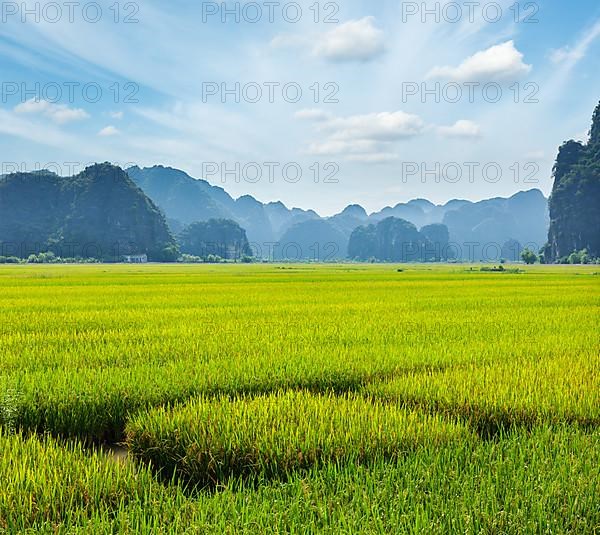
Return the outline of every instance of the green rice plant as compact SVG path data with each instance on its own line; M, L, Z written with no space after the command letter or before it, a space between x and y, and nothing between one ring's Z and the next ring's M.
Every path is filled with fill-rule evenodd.
M287 392L247 399L199 399L172 410L162 408L137 415L127 425L127 444L131 453L168 477L175 475L193 485L215 486L233 477L266 479L289 476L293 472L327 464L368 463L378 459L395 459L424 444L441 444L451 441L469 441L473 437L465 427L439 418L367 401L359 396L314 395L306 392Z
M18 409L17 405L19 396L15 390L9 388L4 391L0 398L0 428L9 433L14 433L16 429L16 423L18 416Z
M304 474L296 474L285 483L269 483L256 488L244 487L242 492L230 486L215 495L198 495L192 525L210 526L213 533L278 533L379 534L383 533L432 534L463 533L468 534L579 533L596 533L600 526L600 432L587 433L573 426L558 425L541 427L504 436L498 441L466 441L424 446L391 462L380 460L366 466L329 464Z
M102 454L86 451L75 445L62 445L48 438L24 438L18 435L0 437L0 467L4 483L0 489L0 533L132 533L210 533L218 534L259 533L336 533L359 534L399 533L443 534L450 533L518 534L523 533L595 533L600 526L600 432L585 432L574 426L557 425L506 435L499 441L452 441L424 444L392 460L378 459L367 465L330 463L292 474L284 481L239 482L235 479L225 481L218 492L201 492L187 497L177 486L157 484L147 469L130 462L118 463Z
M600 487L600 436L597 432L591 435L562 425L504 437L500 442L454 442L441 446L426 446L391 463L379 462L367 467L348 466L340 468L329 466L321 470L313 470L308 477L296 477L286 485L265 487L257 492L237 496L237 506L256 512L245 517L273 533L295 531L326 533L508 533L593 533L600 525L600 507L597 498ZM226 510L232 497L230 492L216 497ZM231 529L244 529L245 520L240 520ZM256 520L257 511L262 513L263 523ZM267 496L269 506L262 505Z
M500 429L518 425L531 426L539 424L564 423L575 423L590 427L600 427L600 353L594 351L580 355L564 355L553 358L537 359L533 357L476 365L459 366L429 373L409 373L381 382L375 382L365 387L364 391L378 399L392 400L403 406L415 407L466 419L485 433L494 433Z
M10 533L20 533L27 530L59 532L77 526L88 526L93 519L103 518L104 523L112 518L120 511L145 502L150 506L152 494L158 500L166 500L173 494L155 481L149 471L129 463L119 464L101 453L85 451L77 444L60 444L49 438L25 437L19 434L7 435L0 432L0 472L2 476L0 490L0 529Z
M465 270L465 266L403 266L399 276L396 266L180 266L38 266L0 266L0 485L0 532L13 533L521 533L600 533L599 304L600 281L587 266L534 266L516 276ZM127 425L133 454L124 463L82 445L121 439ZM171 473L189 482L208 484L219 491L189 493ZM159 484L152 470L135 458L150 462L166 479ZM494 435L494 440L481 440L472 430Z
M15 427L95 442L120 440L128 417L146 408L184 401L193 397L243 394L258 395L282 389L347 392L360 390L365 384L403 375L448 370L458 366L517 362L529 359L543 371L544 363L562 355L575 362L593 360L600 336L597 318L599 281L586 266L571 267L537 266L514 278L492 273L465 273L462 266L405 266L400 278L394 266L278 266L73 266L31 265L0 268L0 345L1 349L0 390L17 389Z

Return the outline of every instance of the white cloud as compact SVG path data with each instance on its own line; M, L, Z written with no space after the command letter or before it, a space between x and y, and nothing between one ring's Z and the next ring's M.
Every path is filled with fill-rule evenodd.
M359 139L392 140L413 137L422 133L425 127L425 123L419 116L401 111L394 112L384 112L344 117L335 117L326 122L324 128L333 130L332 137L336 139Z
M308 148L307 153L313 156L324 157L342 157L349 161L365 163L383 163L391 161L398 160L398 155L390 151L391 143L365 139L353 140L343 140L329 139L322 142L311 143Z
M98 136L105 137L109 137L116 136L120 134L120 132L118 129L111 125L109 125L102 129L98 132Z
M344 23L320 37L313 50L315 55L334 61L369 61L384 52L384 32L374 26L375 17L369 16L358 20L352 20Z
M311 143L307 149L307 153L316 156L338 156L354 162L371 163L383 163L399 159L394 150L394 143L400 140L416 136L424 132L426 125L420 117L400 111L376 113L343 117L336 117L329 113L314 109L312 110L302 110L296 114L296 118L309 119L315 121L317 131L327 134L324 140Z
M19 104L14 109L15 112L21 114L31 114L42 115L50 119L57 124L64 124L73 121L83 120L89 118L89 114L80 108L70 108L66 105L62 104L56 104L43 100L39 100L34 98Z
M459 120L451 126L442 126L438 127L438 131L443 137L458 138L477 138L481 136L481 130L479 125L472 121L466 120Z
M118 112L109 112L109 116L114 119L119 120L123 119L124 115L125 114L121 111L116 111Z
M490 47L469 57L456 67L446 66L433 68L428 74L428 78L446 79L459 82L496 81L508 81L518 79L532 71L532 66L524 63L524 55L514 46L514 41L510 40L504 43Z

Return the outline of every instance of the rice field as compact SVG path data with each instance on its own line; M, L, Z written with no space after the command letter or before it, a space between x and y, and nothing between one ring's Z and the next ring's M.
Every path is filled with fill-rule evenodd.
M418 266L288 265L0 266L0 475L0 531L66 533L591 533L600 532L600 279L597 266L536 266L508 273L484 272L473 266Z

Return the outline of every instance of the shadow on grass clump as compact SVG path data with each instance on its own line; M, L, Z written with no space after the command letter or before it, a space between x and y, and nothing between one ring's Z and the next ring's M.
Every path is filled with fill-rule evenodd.
M530 431L539 426L550 425L572 425L584 432L596 432L600 426L600 418L571 415L552 416L529 410L513 408L494 408L471 404L450 403L434 400L426 400L410 397L393 398L389 397L381 398L375 395L370 397L392 403L396 403L405 409L422 411L432 415L438 415L453 421L460 421L469 428L483 441L497 441L513 433L523 431Z
M348 394L341 396L335 394L317 395L307 391L282 391L257 398L201 398L171 409L158 409L137 415L128 424L126 434L130 453L153 470L161 481L179 480L188 490L217 489L237 480L246 482L280 480L323 466L368 465L380 461L395 460L421 447L436 447L443 444L476 440L475 435L466 425L415 411L408 411L392 404L377 402L359 394Z

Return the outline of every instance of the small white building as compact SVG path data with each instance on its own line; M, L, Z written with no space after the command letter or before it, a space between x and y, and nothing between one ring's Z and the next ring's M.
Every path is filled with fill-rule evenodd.
M146 254L141 254L143 255L127 255L123 257L124 264L125 263L136 264L140 264L147 263L148 259Z

